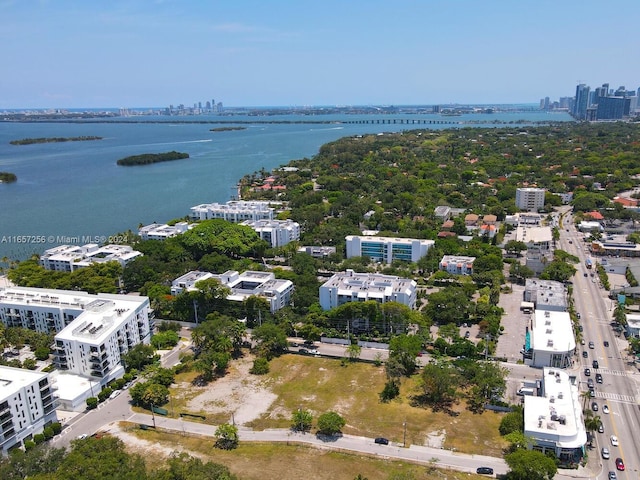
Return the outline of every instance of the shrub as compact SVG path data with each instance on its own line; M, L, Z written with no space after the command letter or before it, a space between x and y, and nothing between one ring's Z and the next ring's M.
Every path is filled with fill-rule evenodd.
M97 408L98 404L98 398L94 397L90 397L86 399L87 409L91 410Z
M42 444L46 439L44 434L40 433L33 435L33 441L34 441L36 445Z
M62 430L62 426L60 422L55 422L50 425L55 435L59 434Z
M109 387L105 387L100 393L99 391L98 398L99 402L103 402L104 401L110 396L113 391L113 389Z
M269 363L267 359L263 357L259 357L254 360L253 366L249 372L256 375L263 375L269 373Z
M45 428L44 427L43 434L46 440L53 438L54 434L54 430L50 426Z
M29 451L36 447L36 443L34 441L30 440L26 440L24 443L24 445L25 451Z
M380 400L384 403L386 403L397 397L399 395L400 391L398 384L394 380L390 380L386 382L383 390L380 394Z

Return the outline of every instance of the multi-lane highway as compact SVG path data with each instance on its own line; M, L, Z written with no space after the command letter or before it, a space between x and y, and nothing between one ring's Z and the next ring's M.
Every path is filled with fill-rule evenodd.
M588 270L585 263L590 254L588 246L584 241L584 235L575 229L570 213L566 213L561 223L561 234L558 247L580 258L578 269L573 281L573 298L576 311L580 313L580 320L583 330L584 345L579 345L578 361L582 364L578 374L582 390L588 390L587 383L590 377L595 382L595 398L589 400L587 408L592 408L592 402L596 402L604 428L604 433L595 433L595 443L596 447L589 453L598 457L602 469L597 478L606 479L609 471L616 471L615 459L622 458L625 465L625 471L617 471L618 479L638 479L640 475L640 412L638 406L639 393L638 384L639 377L637 368L631 363L625 350L627 342L612 329L612 302L608 297L608 292L601 287L595 266ZM610 459L603 459L599 452L603 446L610 450ZM610 438L614 434L619 440L618 446L612 445ZM602 376L602 383L596 383L596 376L599 372ZM585 368L590 368L590 376L585 375ZM604 413L604 405L608 407L609 413ZM594 368L594 361L598 361L598 368ZM589 348L592 341L594 348ZM587 357L583 357L585 350Z

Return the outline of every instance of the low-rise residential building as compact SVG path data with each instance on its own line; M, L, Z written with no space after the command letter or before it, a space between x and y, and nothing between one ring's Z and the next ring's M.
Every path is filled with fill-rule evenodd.
M50 270L70 272L98 263L104 263L112 261L116 261L123 267L136 258L143 255L141 252L135 250L131 247L126 245L109 244L101 246L97 244L88 244L81 246L67 245L63 245L52 248L45 251L40 258L39 262L45 269Z
M229 288L232 292L227 296L227 300L241 302L252 296L262 297L268 301L272 313L290 304L294 288L293 284L290 280L276 279L272 272L252 271L246 271L242 273L235 271L228 271L221 274L194 271L186 274L173 281L171 289L173 296L185 291L198 289L195 284L199 281L212 278L218 280L220 284Z
M300 246L297 251L300 253L305 253L315 258L325 258L336 253L336 248L331 246Z
M447 206L437 206L434 211L434 214L435 218L439 219L444 222L450 219L452 214L452 212L451 207Z
M544 453L548 451L553 452L557 458L566 463L578 463L584 455L584 448L587 441L587 433L585 428L579 389L575 381L575 377L571 377L567 372L554 368L545 367L542 371L543 375L540 384L541 396L524 396L524 432L525 438L530 438L534 444L529 447Z
M529 321L525 334L525 364L540 368L544 367L567 368L572 365L572 358L576 345L572 322L568 312L548 310L535 310Z
M320 287L319 293L320 305L325 310L329 310L350 302L362 302L371 300L383 303L394 301L405 305L411 308L415 308L417 292L417 283L412 280L389 275L362 273L357 273L349 269L345 272L340 272L335 274Z
M24 441L33 439L34 434L42 433L44 428L57 421L55 400L53 392L53 386L50 382L48 374L19 368L0 366L0 453L5 454L11 449L23 446Z
M505 223L515 226L540 226L542 222L542 215L537 213L531 212L518 212L513 215L507 215L505 218Z
M525 302L531 302L535 309L542 310L563 311L567 311L568 305L567 291L563 283L549 280L542 280L535 278L530 278L526 280L523 297Z
M139 343L150 343L151 333L149 297L108 294L89 294L85 292L19 287L0 288L0 320L7 327L17 326L47 333L56 332L54 344L54 363L58 369L79 375L96 378L103 386L110 380L121 377L124 372L120 356Z
M604 228L600 222L592 221L581 221L578 225L578 229L583 232L594 232L592 231L600 232L604 232Z
M439 270L446 271L451 274L466 275L473 275L473 267L476 257L456 255L444 255L439 263Z
M271 206L274 202L262 201L240 201L229 201L224 204L214 203L197 205L191 208L190 217L194 220L222 219L230 222L237 223L249 220L273 220L275 209Z
M479 217L477 214L470 213L465 216L465 217L464 221L466 226L469 227L474 227L478 225Z
M350 235L345 237L346 241L346 254L347 258L366 256L377 262L391 264L394 260L398 260L410 262L416 262L421 258L426 255L428 250L436 243L432 240L368 236L365 235L361 236Z
M172 281L171 290L171 295L175 296L185 291L192 291L197 290L195 287L196 282L212 278L220 279L214 274L209 272L197 271L190 271L183 275Z
M179 222L174 225L160 224L155 223L139 228L138 234L142 240L154 240L163 241L168 238L176 236L186 232L189 228L190 224L186 222Z
M267 242L273 248L281 247L292 241L296 241L300 239L300 224L291 220L249 220L241 223L241 225L249 226L259 235L261 239Z

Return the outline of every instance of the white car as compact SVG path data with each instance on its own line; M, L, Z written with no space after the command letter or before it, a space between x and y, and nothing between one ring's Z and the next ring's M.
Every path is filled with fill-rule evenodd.
M617 437L615 435L611 435L610 439L611 443L612 446L616 446L617 447L619 443Z
M601 455L603 459L608 459L610 458L610 454L609 450L605 447L604 446L601 450Z
M82 434L78 436L77 437L78 440L82 440L86 438L87 438L87 434Z
M603 413L608 414L609 414L609 409L608 405L604 404L606 405L603 405Z

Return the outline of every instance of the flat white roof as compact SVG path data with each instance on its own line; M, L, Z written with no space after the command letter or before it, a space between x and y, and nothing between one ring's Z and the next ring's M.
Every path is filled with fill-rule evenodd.
M561 311L537 310L534 313L531 336L531 348L537 351L543 351L563 353L571 351L576 347L574 334L571 319L568 312Z
M72 403L75 399L79 397L89 390L93 389L94 396L97 396L101 389L100 382L94 381L85 377L65 372L53 371L51 379L57 388L56 392L56 396L62 400L66 400Z
M559 369L544 367L542 380L544 396L524 396L524 409L525 435L529 435L536 439L555 442L558 447L567 448L578 448L586 444L586 433L583 422L581 402L577 386L573 385L568 373Z
M5 399L16 393L21 389L47 377L46 373L32 371L30 370L5 366L0 366L0 400Z
M551 227L544 226L538 227L531 226L527 227L521 226L516 227L516 240L521 241L525 243L533 243L552 242L552 232Z
M95 342L100 343L122 323L119 321L148 302L148 297L111 294L90 294L86 292L22 287L0 288L0 303L4 302L26 307L45 307L58 308L62 310L72 310L83 311L69 325L56 334L56 339L69 340L85 340L89 343Z

